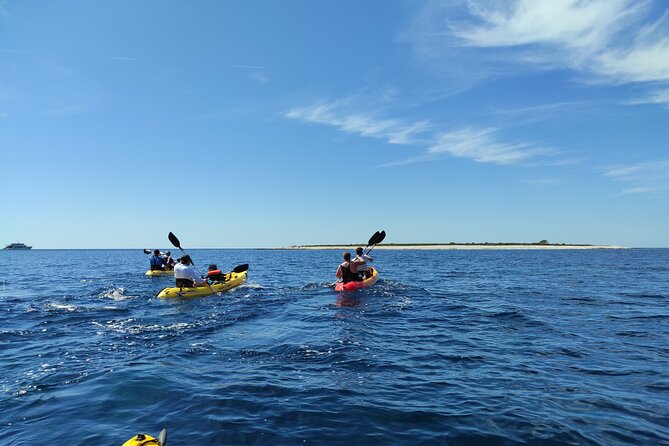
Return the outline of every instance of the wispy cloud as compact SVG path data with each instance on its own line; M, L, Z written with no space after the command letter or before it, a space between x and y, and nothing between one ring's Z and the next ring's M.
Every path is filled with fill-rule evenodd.
M348 105L349 99L329 103L323 102L303 107L295 107L286 113L285 117L311 123L316 123L330 125L348 133L358 134L362 136L383 139L392 144L411 144L420 140L419 136L431 127L429 121L407 122L397 119L391 119L377 118L374 114L356 113L350 113L343 109Z
M596 0L592 1L564 0L557 2L539 2L531 0L519 0L510 2L468 1L470 20L453 23L450 27L451 33L465 45L480 47L505 47L543 44L574 53L581 57L569 63L582 61L582 56L602 48L610 40L611 35L624 19L634 14L638 10L633 5L644 3L630 0Z
M428 148L428 153L434 155L446 153L456 157L471 159L478 162L500 164L519 164L543 156L551 155L553 150L528 142L515 142L511 143L500 141L497 129L491 128L478 129L474 128L466 128L437 135L436 142Z
M647 94L626 102L628 104L653 104L662 105L669 108L669 88L664 89L659 89L652 91Z
M479 58L495 61L497 74L501 61L508 67L515 65L534 65L541 68L567 68L579 75L583 81L613 84L644 83L669 83L669 12L657 17L657 10L668 5L650 0L564 0L552 2L541 2L533 0L512 0L504 2L488 0L467 0L458 7L442 2L431 2L426 5L413 29L413 40L419 53L430 58L451 57L453 48L477 50ZM485 49L497 49L492 52Z
M463 128L452 130L440 129L428 121L418 121L410 122L398 119L380 118L371 113L349 113L345 110L351 106L348 99L334 102L323 102L309 106L293 108L285 114L285 117L311 123L317 123L333 126L345 132L367 137L382 139L393 144L417 145L425 147L425 153L420 156L385 164L385 166L405 164L433 160L445 155L449 155L484 163L505 164L519 164L555 155L556 150L528 141L505 142L500 137L500 132L494 128Z
M669 160L661 160L654 162L647 162L621 166L616 166L608 169L605 173L606 176L622 182L628 183L631 186L623 191L624 194L644 194L660 192L669 188Z

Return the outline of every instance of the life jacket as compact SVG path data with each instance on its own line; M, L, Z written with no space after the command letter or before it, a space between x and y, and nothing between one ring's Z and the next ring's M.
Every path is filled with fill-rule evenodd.
M216 270L212 270L207 272L207 278L216 281L221 281L225 280L225 277L220 269Z
M356 281L361 281L361 279L359 275L355 273L352 272L350 268L350 261L347 266L340 265L342 273L342 279L343 283L346 283Z
M165 261L162 257L152 256L150 260L151 270L152 271L162 270L163 269L163 265L165 265Z

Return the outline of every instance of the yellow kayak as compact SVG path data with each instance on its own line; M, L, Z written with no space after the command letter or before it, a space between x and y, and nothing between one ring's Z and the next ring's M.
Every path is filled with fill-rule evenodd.
M172 270L150 270L145 273L146 276L156 277L157 276L169 276L174 275L174 271Z
M122 446L167 446L167 436L166 429L163 429L160 434L158 438L153 437L147 434L138 434L133 437L124 443Z
M224 282L216 283L206 286L180 288L176 287L165 288L156 296L159 298L167 298L192 297L205 296L226 291L227 291L242 284L247 279L247 271L237 272L233 271L224 275L226 280Z

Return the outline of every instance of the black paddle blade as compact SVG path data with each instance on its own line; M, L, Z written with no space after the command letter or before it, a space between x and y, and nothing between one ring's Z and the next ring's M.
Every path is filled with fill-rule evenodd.
M370 238L367 246L372 245L378 242L375 241L380 235L379 231L376 231Z
M181 247L179 239L171 232L169 232L168 237L169 241L173 244L172 245L179 249L181 249Z
M160 433L158 438L158 442L159 446L166 446L167 444L167 432L165 427Z
M146 249L142 250L144 251L144 254L150 254L151 252L150 250Z
M378 240L374 243L376 244L380 243L385 239L386 235L385 230L382 230L380 234Z
M240 273L248 270L249 266L248 264L243 264L235 267L232 271L232 272L236 273Z

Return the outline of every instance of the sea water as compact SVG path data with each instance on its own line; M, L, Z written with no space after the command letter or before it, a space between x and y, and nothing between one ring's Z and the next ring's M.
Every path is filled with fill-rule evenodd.
M139 250L41 250L0 252L0 445L119 445L140 431L155 435L166 426L170 445L299 444L326 445L380 444L547 445L669 445L669 249L530 251L424 251L376 250L371 253L382 278L375 286L354 293L336 294L331 287L341 255L340 251L189 250L200 272L213 262L226 271L241 263L250 263L248 283L225 294L187 300L164 300L154 297L164 287L173 285L173 277L145 278L149 258Z

